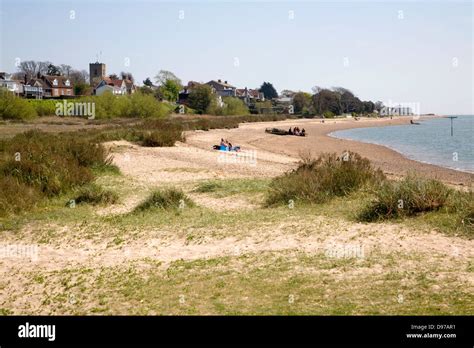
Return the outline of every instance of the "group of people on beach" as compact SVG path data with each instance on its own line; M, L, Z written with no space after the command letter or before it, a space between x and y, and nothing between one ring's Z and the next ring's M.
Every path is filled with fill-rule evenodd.
M306 132L304 128L300 130L299 127L295 127L294 126L293 131L291 127L290 126L288 133L290 135L305 136L306 134Z

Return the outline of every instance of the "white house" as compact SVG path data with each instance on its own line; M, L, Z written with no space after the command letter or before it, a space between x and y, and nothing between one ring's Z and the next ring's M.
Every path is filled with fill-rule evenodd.
M126 95L127 93L127 85L125 80L115 79L111 79L107 77L103 79L102 79L96 87L95 89L95 93L96 95L100 95L106 92L106 91L110 91L113 95Z
M11 92L16 94L18 95L23 93L23 85L20 81L14 80L13 80L7 75L3 73L0 73L0 89L1 87L5 88Z

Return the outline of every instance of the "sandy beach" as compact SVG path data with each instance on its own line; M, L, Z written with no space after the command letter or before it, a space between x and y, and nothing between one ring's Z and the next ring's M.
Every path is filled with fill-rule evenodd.
M324 124L318 119L303 119L256 123L241 124L238 129L224 130L211 130L207 132L190 132L186 133L187 145L205 150L209 150L213 144L218 143L221 137L226 138L235 145L239 145L246 150L256 150L259 162L263 161L270 165L285 165L299 159L301 153L310 152L313 157L325 152L333 152L340 153L346 150L356 152L369 159L377 167L381 168L387 175L396 177L405 175L411 171L423 176L441 180L447 183L457 185L472 185L474 175L472 174L445 168L408 159L399 153L386 147L354 141L339 139L327 135L334 131L354 128L373 127L408 124L410 119L406 117L396 117L392 119L373 119L363 118L358 121L348 119L326 120ZM295 126L306 129L308 135L304 138L300 137L271 135L264 132L265 128L272 127L287 129ZM280 155L273 158L269 154Z
M376 120L330 120L323 123L309 119L241 124L239 128L186 132L186 142L178 142L172 147L145 147L123 140L106 143L121 174L102 174L95 180L98 185L119 194L119 202L107 205L78 204L73 210L62 200L52 203L48 210L36 209L16 230L4 230L0 245L38 245L38 258L5 258L0 261L0 271L14 276L1 280L0 309L11 314L177 314L357 314L398 314L465 313L474 282L472 274L473 241L460 235L445 232L416 217L408 221L387 221L372 223L354 221L351 214L361 207L356 199L336 199L328 204L285 206L267 208L262 204L270 179L297 167L301 152L310 151L314 157L323 152L355 151L368 158L387 173L396 177L411 171L465 187L472 181L472 175L410 160L386 147L331 138L328 133L341 129L402 124L410 120L396 118ZM136 214L133 210L154 191L167 187L182 189L195 205L176 210L157 210ZM243 161L233 163L236 154L211 150L223 137L242 147ZM267 127L287 128L297 126L307 129L308 137L280 136L264 133ZM197 190L201 185L218 182L217 190ZM286 306L289 294L297 294L298 300L291 308ZM180 294L186 295L186 305L168 305L177 302ZM336 256L348 250L357 251L357 256ZM226 306L215 306L215 298L221 299ZM264 284L260 291L255 285Z

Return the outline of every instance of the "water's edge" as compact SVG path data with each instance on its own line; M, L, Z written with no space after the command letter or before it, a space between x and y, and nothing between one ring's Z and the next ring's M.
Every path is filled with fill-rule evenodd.
M360 129L377 128L381 128L390 127L394 125L383 125L385 126L373 127L349 128L347 129L334 131L327 134L326 135L332 138L343 140L347 140L359 142L369 144L375 145L382 146L396 152L406 158L414 161L435 166L452 170L456 170L456 171L470 174L474 174L474 171L471 171L461 168L452 167L438 163L434 163L427 161L422 160L415 158L409 154L396 149L389 145L375 142L367 140L361 141L363 140L349 138L340 136L339 137L336 133L352 129Z

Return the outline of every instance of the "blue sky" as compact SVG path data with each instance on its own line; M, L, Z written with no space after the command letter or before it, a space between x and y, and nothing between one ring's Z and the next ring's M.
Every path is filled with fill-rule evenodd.
M271 81L279 92L283 89L310 91L316 85L324 87L341 86L349 88L362 99L410 103L420 103L421 112L474 114L473 90L473 6L471 1L339 1L335 2L309 1L302 2L284 1L165 1L99 0L95 1L31 0L1 0L0 71L15 72L15 60L49 60L56 64L66 63L77 69L88 69L88 62L95 62L100 51L100 61L107 64L107 73L130 71L140 83L144 78L155 76L160 69L170 70L183 80L207 81L221 78L238 87L259 87L263 81Z

